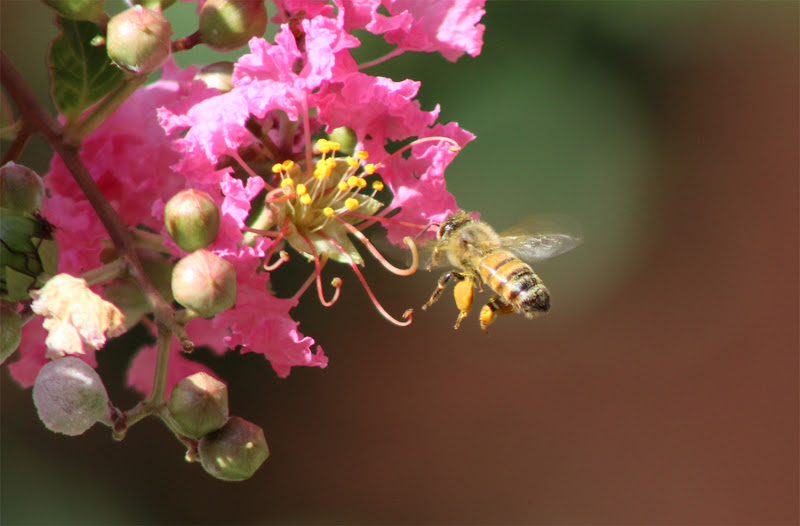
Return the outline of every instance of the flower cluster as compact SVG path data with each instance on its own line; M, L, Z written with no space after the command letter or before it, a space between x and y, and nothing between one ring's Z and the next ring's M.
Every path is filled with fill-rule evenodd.
M301 335L289 312L313 284L322 303L330 307L338 297L342 278L333 279L334 294L326 300L321 272L327 263L349 265L383 317L400 326L411 322L409 310L399 319L386 312L371 292L359 268L363 263L356 241L389 270L402 277L417 270L415 238L458 207L446 188L443 171L472 136L454 123L437 123L439 108L424 111L416 99L420 83L370 75L366 69L407 51L438 52L449 61L481 52L483 0L447 0L427 3L416 0L276 0L277 14L270 22L280 25L273 40L263 38L266 13L263 0L230 1L243 15L256 17L247 25L249 51L231 66L180 70L164 52L171 30L165 26L152 43L158 46L158 58L146 57L146 68L136 63L147 49L126 55L127 65L108 52L121 67L141 75L162 64L161 80L138 89L81 142L80 157L101 193L132 231L145 269L158 288L160 275L183 272L173 262L194 251L208 275L189 268L180 295L174 282L158 289L191 310L193 289L199 275L227 304L186 318L186 337L196 346L207 346L219 353L231 348L263 354L279 377L286 377L294 366L326 367L329 359L311 337ZM54 235L60 249L59 272L83 277L117 257L106 230L60 157L55 155L45 181L48 196L40 212L57 226ZM116 303L127 318L103 333L69 325L75 315L56 317L62 334L92 334L93 341L75 341L60 353L74 353L94 368L94 352L109 338L141 321L150 326L148 306L141 295L119 304L120 290L128 291L131 281L86 279L98 294L82 289L100 308ZM22 386L31 386L54 349L47 350L40 321L24 325L20 358L9 366L12 375ZM200 32L172 43L173 53L200 43L212 46L211 32L228 48L243 35L219 35L214 24L225 1L200 1ZM312 262L315 271L291 297L274 296L270 271L295 258ZM393 267L376 249L362 230L376 223L384 226L388 241L410 248L414 261L409 269ZM153 388L156 348L143 348L130 364L128 384L146 394ZM358 29L380 36L396 47L387 55L359 65L350 52L361 44L352 31ZM165 392L189 375L210 370L185 357L178 340L172 342ZM213 218L214 230L197 241L193 234L209 222L201 217L176 219L174 210L191 210L194 202ZM137 6L135 23L168 23L158 10L150 18ZM223 82L203 82L210 70L231 72ZM42 293L33 310L43 314L53 311ZM171 197L187 189L192 192L183 203L166 206ZM176 233L184 223L193 225L191 233ZM64 291L52 292L63 300Z

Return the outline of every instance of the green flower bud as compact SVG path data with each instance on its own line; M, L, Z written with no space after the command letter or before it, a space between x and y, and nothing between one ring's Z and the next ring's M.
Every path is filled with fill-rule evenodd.
M40 370L33 388L33 399L40 418L47 428L52 431L72 436L80 435L109 414L108 395L100 377L90 366L78 358L71 356L66 356L45 364Z
M199 30L202 41L213 49L220 51L232 51L246 44L252 37L263 35L266 29L267 21L267 11L263 0L207 0L200 11Z
M21 341L21 329L22 325L20 317L17 312L6 304L0 305L0 365L17 349Z
M192 189L188 189L178 193L167 202L164 213L166 227L169 234L179 247L187 251L191 251L208 246L215 240L220 227L220 211L210 195L205 192Z
M232 81L233 63L228 61L220 61L208 65L200 69L194 77L201 80L209 87L216 89L223 93L227 93L233 89Z
M224 427L202 438L198 445L199 457L203 467L207 472L216 478L229 481L237 481L249 479L269 456L269 450L261 427L235 416L230 418Z
M351 155L355 152L355 148L357 143L357 138L355 132L349 127L344 126L335 129L330 133L329 138L332 141L338 142L341 146L340 152L347 155Z
M161 66L171 53L171 44L170 39L172 31L169 21L159 11L145 8L141 6L135 6L116 15L110 19L107 29L107 48L109 56L121 69L140 75L148 74Z
M185 307L192 310L202 317L209 318L220 312L233 306L236 298L236 277L234 265L211 252L204 249L199 249L179 261L174 267L172 277L172 289L175 300Z
M146 8L151 9L158 9L162 11L168 8L174 4L176 0L133 0L132 3L134 5L140 5Z
M227 421L229 416L227 386L204 372L199 372L178 382L173 389L170 395L167 406L171 416L177 427L179 432L188 437L198 439L221 428Z
M45 4L57 11L60 15L68 19L73 20L88 21L96 23L99 25L105 16L105 0L43 0Z
M0 167L0 207L22 214L41 210L44 196L44 187L41 177L28 167L11 162Z

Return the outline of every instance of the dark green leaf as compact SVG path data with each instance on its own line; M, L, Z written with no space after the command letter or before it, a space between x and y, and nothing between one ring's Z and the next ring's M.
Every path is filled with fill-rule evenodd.
M58 17L58 24L62 29L62 34L53 41L49 55L49 65L51 72L51 84L52 96L57 109L71 122L78 118L85 110L100 100L122 81L124 73L112 63L107 54L105 45L93 47L92 40L102 34L101 29L93 23L80 21L73 21Z

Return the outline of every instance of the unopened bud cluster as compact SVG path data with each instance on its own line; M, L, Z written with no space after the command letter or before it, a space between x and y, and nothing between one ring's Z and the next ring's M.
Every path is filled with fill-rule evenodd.
M198 448L199 460L206 471L214 477L224 480L244 480L252 476L269 455L269 451L262 429L254 424L238 417L229 417L227 386L205 373L200 372L181 380L173 389L167 405L171 419L177 431L188 438L199 439Z

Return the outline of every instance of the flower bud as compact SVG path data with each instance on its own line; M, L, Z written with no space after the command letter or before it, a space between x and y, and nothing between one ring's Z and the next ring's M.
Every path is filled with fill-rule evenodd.
M28 167L11 162L0 167L0 207L22 214L41 210L44 196L44 187L41 177Z
M215 240L220 227L220 211L210 195L203 191L188 189L180 192L173 196L166 204L164 214L166 227L169 234L179 247L187 251L191 251L208 246Z
M208 65L201 68L194 77L203 81L208 87L217 89L222 93L227 93L233 89L232 76L234 63L227 61L220 61Z
M140 5L146 8L151 9L158 9L162 11L168 8L174 4L176 0L132 0L131 5Z
M198 439L221 428L227 421L229 416L227 386L204 372L198 372L178 382L171 392L167 406L171 416L177 426L179 432L188 437Z
M105 4L104 0L44 0L44 3L55 10L62 16L70 20L89 21L100 24L105 15Z
M200 11L199 28L202 41L212 48L218 51L232 51L246 44L253 36L262 36L266 30L267 20L267 11L263 0L207 0Z
M20 317L16 311L4 303L0 305L0 365L17 349L21 341L21 321Z
M230 418L224 427L204 437L199 441L198 450L200 460L204 469L214 477L222 480L233 481L245 480L251 477L260 466L269 457L269 451L262 428L241 418L235 416Z
M350 128L346 126L342 126L335 129L330 133L329 138L332 141L338 142L341 146L340 150L343 154L350 155L354 154L357 141L357 137L354 131Z
M161 66L171 53L171 44L170 39L172 32L169 21L158 11L145 8L141 6L135 6L116 15L110 19L107 29L107 48L110 59L124 70L141 75L148 74Z
M233 306L236 298L236 277L234 265L211 252L204 249L199 249L179 261L174 267L172 277L172 289L175 300L185 307L194 311L202 317L209 318L220 312Z
M40 418L47 428L52 431L73 436L82 434L102 418L109 414L108 395L100 377L90 366L78 358L67 356L47 363L40 370L33 388L33 399Z

